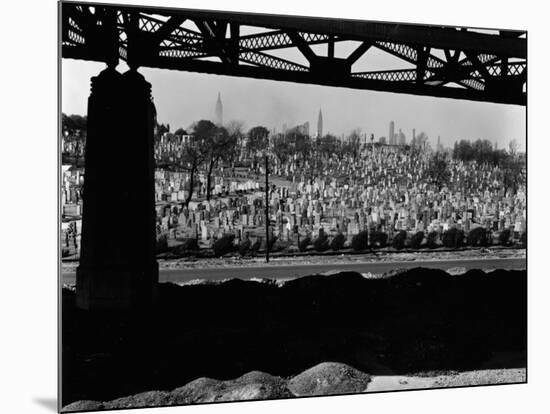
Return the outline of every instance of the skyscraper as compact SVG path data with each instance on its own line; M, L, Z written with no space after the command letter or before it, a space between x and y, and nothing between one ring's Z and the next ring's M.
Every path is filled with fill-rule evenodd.
M216 104L215 113L215 124L221 126L223 123L223 105L222 105L220 93L218 91L218 96Z
M391 122L390 120L389 131L388 140L390 145L394 145L395 143L395 135L394 131L395 125L393 119Z
M321 109L319 111L317 127L317 137L320 138L323 136L323 119Z

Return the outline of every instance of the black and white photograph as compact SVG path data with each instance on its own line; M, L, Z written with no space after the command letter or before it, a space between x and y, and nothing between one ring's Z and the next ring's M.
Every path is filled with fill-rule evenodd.
M548 27L545 10L534 3L464 0L447 4L432 0L369 2L217 0L28 0L4 4L2 26L2 204L2 286L0 290L2 413L55 413L114 412L214 414L341 413L458 414L484 412L506 414L545 412L550 349L547 263L548 166Z
M62 1L59 5L59 283L59 411L79 412L449 388L527 383L527 31L522 26L486 28L97 3Z

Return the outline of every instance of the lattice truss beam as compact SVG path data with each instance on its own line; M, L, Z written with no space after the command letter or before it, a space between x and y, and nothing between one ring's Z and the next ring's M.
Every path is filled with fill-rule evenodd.
M336 30L324 20L307 18L300 25L300 18L288 18L281 23L281 17L270 20L268 15L245 15L217 12L203 12L188 10L145 9L63 3L61 15L62 25L62 57L93 60L116 64L120 58L133 67L141 66L193 71L396 92L525 105L527 72L525 32L495 32L491 34L475 32L465 29L375 23L351 21L347 34L345 25L340 23L341 30ZM383 66L383 70L368 70L376 65ZM343 54L335 53L336 46Z

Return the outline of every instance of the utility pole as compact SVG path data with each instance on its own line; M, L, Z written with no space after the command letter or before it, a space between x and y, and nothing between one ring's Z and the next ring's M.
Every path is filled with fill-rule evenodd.
M266 153L265 158L265 218L266 224L265 229L266 227L266 262L269 263L269 198L268 175L268 156Z

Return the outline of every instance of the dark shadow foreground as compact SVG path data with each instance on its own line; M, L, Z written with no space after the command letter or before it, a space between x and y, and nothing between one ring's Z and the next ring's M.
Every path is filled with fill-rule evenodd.
M496 271L486 274L478 269L459 276L452 276L441 270L416 268L384 279L365 279L360 274L348 272L332 276L308 276L288 282L281 287L274 284L234 279L217 285L178 286L164 283L159 286L159 301L156 308L140 314L91 314L76 309L74 292L64 289L62 299L62 407L76 400L108 400L148 390L171 390L199 377L222 379L235 378L249 371L257 370L283 377L293 376L322 361L344 362L368 374L403 373L426 371L477 369L493 357L492 368L526 367L527 291L526 271ZM494 359L495 354L510 351L520 356L516 361Z

